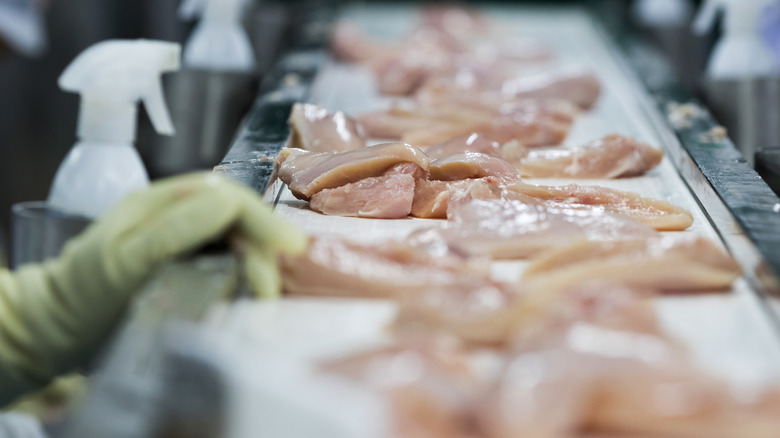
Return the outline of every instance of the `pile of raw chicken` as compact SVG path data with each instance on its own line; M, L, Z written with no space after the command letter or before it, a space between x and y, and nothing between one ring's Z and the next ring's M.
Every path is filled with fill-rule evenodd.
M283 260L284 288L288 295L395 299L399 307L393 345L329 361L321 368L384 395L391 402L394 437L575 438L593 437L672 438L780 438L780 390L774 387L750 392L738 390L696 368L685 347L663 331L655 318L653 298L659 295L726 291L742 272L734 260L706 238L662 231L685 231L693 222L690 212L664 201L591 185L543 186L524 183L522 177L623 178L645 174L661 162L662 151L616 134L576 147L560 146L576 116L596 103L601 88L593 73L572 66L528 73L523 68L551 63L552 54L537 43L504 41L476 12L450 7L424 10L421 23L402 43L375 42L348 24L337 25L332 39L336 57L370 67L382 93L407 97L393 108L353 117L310 104L296 104L290 117L290 144L278 156L278 175L296 197L321 214L373 218L439 218L443 223L379 245L321 236L312 238L306 255ZM528 267L517 282L501 282L491 278L491 263L496 260L529 260ZM478 359L487 355L494 361L488 371ZM394 141L367 146L367 138Z

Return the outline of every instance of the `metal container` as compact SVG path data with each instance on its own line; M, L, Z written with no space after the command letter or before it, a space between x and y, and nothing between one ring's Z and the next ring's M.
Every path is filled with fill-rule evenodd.
M705 85L706 96L711 108L719 121L728 129L729 136L734 139L736 146L751 165L755 165L755 153L761 148L780 146L780 78L757 78L734 81L708 81Z
M144 122L139 136L139 150L146 160L149 171L153 179L201 169L210 169L219 162L224 155L244 115L253 101L257 87L257 80L254 73L215 72L192 69L187 69L164 77L164 89L177 135L169 137L156 135L148 121Z
M70 239L82 233L93 220L82 216L66 214L49 208L47 203L43 201L30 202L18 203L12 206L12 248L11 267L16 268L29 263L39 263L58 256L65 245Z

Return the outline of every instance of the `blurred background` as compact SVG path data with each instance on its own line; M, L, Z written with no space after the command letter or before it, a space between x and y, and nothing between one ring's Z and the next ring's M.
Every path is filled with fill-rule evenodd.
M74 143L79 95L60 91L56 79L75 56L93 43L110 38L148 38L184 42L194 25L178 18L179 0L0 0L0 142L0 238L7 242L11 205L18 202L45 199L57 167ZM195 91L202 89L203 78L180 80L176 86L166 84L166 92L181 142L192 143L199 140L191 136L193 128L209 121L211 117L179 115L195 107L214 106L213 113L221 115L218 128L210 134L213 145L197 157L184 145L159 148L164 141L152 134L147 116L139 114L139 150L153 178L196 168L210 168L222 157L263 76L278 57L304 33L309 16L352 2L300 0L259 1L251 0L242 19L255 50L256 68L250 79L226 92L222 102L207 104L194 99ZM757 149L780 145L776 108L780 96L775 79L758 83L747 91L761 98L761 114L767 114L755 129L740 129L733 86L714 91L705 74L708 58L722 29L723 13L716 14L705 32L693 33L692 26L696 12L703 2L690 0L582 0L556 3L589 7L614 31L629 29L647 36L672 62L681 83L710 105L717 117L734 134L748 161L753 162ZM763 155L772 155L772 150L764 150Z

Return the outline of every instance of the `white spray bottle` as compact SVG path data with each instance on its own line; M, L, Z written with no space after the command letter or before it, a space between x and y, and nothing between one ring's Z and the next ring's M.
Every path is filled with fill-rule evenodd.
M59 85L63 90L81 93L81 100L78 127L78 141L58 169L48 199L49 207L68 213L93 218L98 217L128 193L148 186L149 179L140 157L133 146L136 131L137 102L143 103L155 129L160 134L173 135L175 131L163 95L161 74L179 69L180 47L177 43L146 40L109 40L94 45L83 52L68 66L59 79Z
M713 80L734 80L761 77L774 77L780 74L774 55L762 37L761 32L761 18L767 7L772 4L773 0L707 0L699 12L694 24L694 31L698 34L705 34L711 29L720 10L725 14L723 34L714 47L707 69L708 77Z
M687 26L694 10L690 0L638 0L634 2L633 15L638 22L646 26L656 27Z
M248 36L241 23L241 18L245 5L246 0L186 0L180 5L179 12L180 18L184 20L190 20L200 15L202 18L186 42L183 57L185 67L214 71L248 72L253 70L255 65L254 53Z

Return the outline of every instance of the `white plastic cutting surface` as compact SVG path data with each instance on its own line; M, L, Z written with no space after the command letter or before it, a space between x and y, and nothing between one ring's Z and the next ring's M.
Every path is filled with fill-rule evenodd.
M642 92L634 86L635 80L621 68L615 53L586 14L576 9L540 9L514 7L486 10L487 14L511 34L535 37L555 48L561 63L585 64L600 76L604 92L595 108L578 119L565 143L579 144L613 132L628 135L658 147L664 146L644 115L638 101ZM740 279L729 294L720 294L659 298L657 305L659 318L670 333L686 341L703 369L746 383L761 383L770 380L780 381L780 346L755 294ZM326 357L387 340L386 324L393 318L394 307L388 302L324 299L286 299L279 302L244 304L233 321L247 345L268 346L302 358ZM391 238L402 238L416 227L442 225L442 221L412 219L396 220L378 220L324 216L308 210L304 202L296 200L285 189L276 210L308 233L337 235L363 242L376 242ZM718 234L668 158L660 166L644 177L616 180L528 180L540 184L596 184L639 193L645 196L666 200L691 210L695 220L689 231L719 241ZM370 73L360 67L329 62L319 75L310 100L329 108L355 114L389 105L390 99L376 95ZM370 6L346 11L343 18L355 22L375 36L398 37L414 23L416 11L413 7ZM503 279L514 279L522 272L523 263L501 262L494 265L494 274Z

